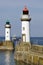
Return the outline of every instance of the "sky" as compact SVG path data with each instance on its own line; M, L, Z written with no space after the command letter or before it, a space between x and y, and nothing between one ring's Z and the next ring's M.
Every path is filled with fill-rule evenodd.
M43 37L43 0L0 0L0 36L5 36L5 24L7 20L8 19L11 25L11 36L21 36L21 26L22 24L20 19L22 15L22 11L24 7L24 6L28 6L26 7L30 10L29 11L31 17L30 26L30 36L33 37Z

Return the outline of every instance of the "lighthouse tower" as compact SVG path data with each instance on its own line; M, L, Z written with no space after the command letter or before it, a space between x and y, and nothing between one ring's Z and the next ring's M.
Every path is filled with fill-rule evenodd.
M10 22L7 21L5 25L5 41L11 41L10 38L10 31L11 27Z
M23 12L21 19L22 23L22 41L25 42L29 42L30 44L30 23L31 19L29 13L29 9L28 11L27 7L24 7Z

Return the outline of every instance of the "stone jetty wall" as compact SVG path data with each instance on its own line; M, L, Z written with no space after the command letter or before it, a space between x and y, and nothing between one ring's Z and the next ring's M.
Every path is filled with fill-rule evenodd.
M11 41L3 41L2 43L1 41L0 50L13 50L14 49L13 42Z
M22 43L19 44L15 47L14 59L18 60L18 61L22 61L29 64L34 64L34 65L43 65L43 53L42 53L43 51L40 51L41 49L40 48L43 48L43 47L39 46L38 45L35 47L35 45L33 45L33 47L31 47L31 48L29 47L29 43L26 44L26 43L23 44L23 43L21 44ZM34 49L34 47L40 49L39 51L41 52L38 52L38 50L36 51L36 49Z

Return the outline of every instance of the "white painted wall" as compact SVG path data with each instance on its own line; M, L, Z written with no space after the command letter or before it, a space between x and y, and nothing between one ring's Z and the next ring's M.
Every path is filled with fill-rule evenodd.
M22 15L22 19L26 18L27 19L30 17L27 15Z
M10 28L5 28L5 41L10 41ZM7 32L8 32L8 33L7 34Z
M26 36L26 42L30 42L30 25L28 21L23 21L22 24L22 34L25 34ZM25 27L25 30L23 30L23 27ZM25 38L24 37L24 39L25 39Z

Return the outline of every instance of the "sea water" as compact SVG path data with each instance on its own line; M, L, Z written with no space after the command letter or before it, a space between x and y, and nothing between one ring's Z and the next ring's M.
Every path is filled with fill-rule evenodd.
M14 59L14 51L0 51L0 65L27 65L27 64L22 62L18 62L15 60ZM43 37L31 37L31 42L32 44L36 44L43 45ZM0 37L0 41L4 40L4 37ZM13 41L15 45L17 43ZM16 39L16 41L17 41L17 40Z
M28 65L25 63L16 61L15 59L14 61L14 52L12 51L0 51L0 65Z

